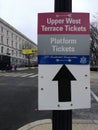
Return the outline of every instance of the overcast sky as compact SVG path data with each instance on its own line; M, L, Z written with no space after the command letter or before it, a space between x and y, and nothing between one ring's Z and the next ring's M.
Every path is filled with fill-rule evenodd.
M0 17L3 19L18 30L19 31L21 32L34 42L37 43L37 14L41 12L54 12L54 1L56 0L0 0ZM94 14L98 13L98 0L72 0L72 11L75 12L86 12L90 13L92 20L92 15L96 15Z

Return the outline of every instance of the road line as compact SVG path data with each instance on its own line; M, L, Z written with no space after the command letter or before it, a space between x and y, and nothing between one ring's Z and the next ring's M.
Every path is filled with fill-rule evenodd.
M31 74L27 74L20 77L27 77L34 74L35 73L29 73Z
M97 102L98 102L98 98L92 90L91 93L93 97L94 97Z
M38 76L38 74L33 75L28 77L32 77L33 78Z

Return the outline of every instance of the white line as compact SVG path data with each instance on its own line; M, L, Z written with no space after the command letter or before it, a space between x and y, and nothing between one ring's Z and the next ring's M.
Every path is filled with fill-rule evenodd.
M35 73L29 73L31 74L27 74L20 77L26 77L31 75Z
M38 74L33 75L28 77L32 77L33 78L38 76Z
M98 98L92 90L91 93L93 97L94 97L97 102L98 102Z

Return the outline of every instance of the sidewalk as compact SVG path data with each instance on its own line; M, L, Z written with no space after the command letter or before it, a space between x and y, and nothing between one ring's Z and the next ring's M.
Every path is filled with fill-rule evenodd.
M73 120L72 126L72 130L98 130L98 120ZM50 119L44 119L46 120L41 120L30 123L18 129L19 130L52 130L52 124Z
M22 70L26 70L38 68L36 67L29 67L31 68L27 67L21 67L17 68L18 71ZM6 72L6 70L0 70L1 74L3 72ZM10 70L7 72L12 72ZM14 71L13 68L12 71Z
M23 70L34 69L36 67L29 67L31 68L27 67L19 67L21 68L17 68L17 70Z
M91 71L90 74L90 80L91 82L95 82L96 83L97 82L98 84L98 71Z

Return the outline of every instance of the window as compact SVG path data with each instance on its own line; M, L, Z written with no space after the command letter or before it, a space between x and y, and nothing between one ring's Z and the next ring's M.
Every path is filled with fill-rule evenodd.
M11 47L13 47L13 40L11 43Z
M19 45L19 49L21 50L22 49L22 45L20 43Z
M3 34L3 27L1 27L1 31Z
M21 51L19 51L19 55L21 58Z
M1 42L3 45L3 36L1 36Z
M18 53L16 50L16 57Z
M16 43L16 49L17 47L17 41Z
M7 54L9 54L9 48L7 48Z
M5 47L1 46L1 53L3 53L4 48Z
M10 45L8 44L9 40L7 38L7 45Z
M7 37L9 32L7 29Z
M13 38L13 32L12 34L12 40Z

